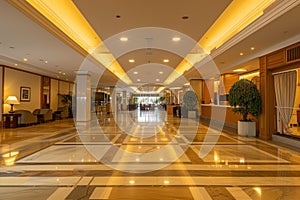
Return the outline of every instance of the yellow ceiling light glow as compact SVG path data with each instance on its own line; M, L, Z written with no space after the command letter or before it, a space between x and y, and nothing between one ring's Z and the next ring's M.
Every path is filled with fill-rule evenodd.
M197 62L199 62L209 54L205 52L202 53L190 54L187 55L175 69L166 80L164 83L166 84L170 84L173 82L187 71L193 67Z
M137 87L131 86L130 88L137 93L140 93L139 89Z
M202 37L192 51L199 49L199 45L204 53L191 53L187 55L166 80L164 83L166 84L170 84L199 62L204 58L211 53L212 50L219 47L238 33L263 14L263 11L276 0L239 0L234 0L226 9L215 22L210 28Z
M264 10L276 0L246 0L240 1L234 0L226 9L215 22L200 40L199 43L202 47L208 51L212 50L219 47L235 35L246 27L251 23L262 15Z
M156 92L157 93L159 93L165 89L165 87L161 86L163 87L159 87Z
M131 84L132 82L123 69L105 46L100 38L91 26L72 1L68 0L52 1L54 0L26 0L26 1L63 32L82 48L99 62L113 73L120 79L127 84ZM98 53L93 50L97 49L99 52L99 45L102 53Z
M244 69L237 69L233 70L233 72L246 72L248 70Z

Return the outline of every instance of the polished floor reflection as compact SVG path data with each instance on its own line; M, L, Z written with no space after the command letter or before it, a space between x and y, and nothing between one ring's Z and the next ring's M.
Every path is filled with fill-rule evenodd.
M11 129L1 129L0 146L1 157L0 180L0 199L31 199L168 199L243 199L247 200L270 199L299 199L300 193L300 154L297 150L279 146L271 142L262 141L255 138L239 137L235 134L227 131L221 132L216 129L194 119L179 118L168 115L163 111L156 109L152 111L121 111L116 115L102 113L94 116L90 123L74 125L73 119L55 121L34 126Z

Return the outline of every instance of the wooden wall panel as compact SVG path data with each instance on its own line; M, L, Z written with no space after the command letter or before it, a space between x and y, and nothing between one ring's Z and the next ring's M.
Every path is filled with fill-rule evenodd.
M285 59L285 51L281 50L276 52L275 52L266 56L266 59L267 69L271 69L283 66L286 64Z
M202 97L204 101L204 104L210 104L211 98L210 100L210 95L207 83L209 83L207 81L203 81L203 93Z
M228 94L231 87L235 82L239 80L239 76L235 74L234 75L228 74L229 75L225 75L225 80L224 85L225 89L225 93Z

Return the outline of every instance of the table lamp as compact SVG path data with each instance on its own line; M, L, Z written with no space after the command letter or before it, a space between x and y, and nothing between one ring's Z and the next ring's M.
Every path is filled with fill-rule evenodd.
M5 102L5 104L10 104L11 105L11 109L10 109L9 113L14 113L14 112L13 108L14 104L20 104L16 96L8 96Z

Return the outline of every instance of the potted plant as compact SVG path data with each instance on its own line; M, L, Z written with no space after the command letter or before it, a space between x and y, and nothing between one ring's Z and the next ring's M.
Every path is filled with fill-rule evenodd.
M244 136L256 136L256 123L247 117L250 114L256 118L260 115L261 111L261 96L259 91L256 86L253 82L246 79L242 79L234 83L230 89L228 98L229 104L233 107L232 112L237 113L242 115L242 120L238 120L238 134Z
M188 91L184 94L183 99L184 107L184 111L182 111L184 117L191 118L197 118L198 111L197 108L198 102L197 95L192 91Z
M58 94L58 95L60 99L60 101L63 106L67 106L68 107L69 117L70 118L72 118L73 117L72 112L72 99L73 99L72 95L68 94Z

